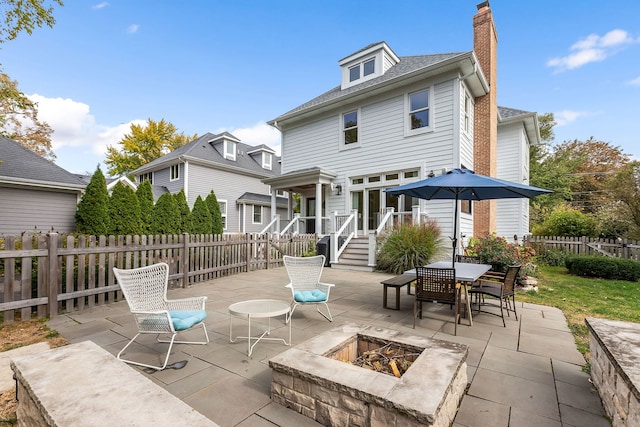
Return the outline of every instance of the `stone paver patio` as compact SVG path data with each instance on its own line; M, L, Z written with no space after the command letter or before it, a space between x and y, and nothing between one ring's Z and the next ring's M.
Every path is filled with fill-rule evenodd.
M453 336L452 314L448 306L425 304L423 320L418 319L416 329L412 329L412 296L402 292L400 311L382 309L382 280L392 276L387 274L326 269L323 274L323 281L337 284L331 292L330 305L335 322L329 323L312 306L298 307L293 316L293 346L343 323L370 325L463 344L469 347L467 362L469 387L461 403L454 426L609 426L599 397L582 370L585 360L577 350L563 313L556 308L518 303L518 320L508 317L505 329L499 317L483 314L474 315L472 327L463 322L458 327L458 336ZM228 306L232 303L249 299L290 299L290 291L284 287L288 280L284 268L244 273L197 284L187 289L170 290L169 298L207 294L207 327L212 342L205 346L176 345L169 361L188 360L188 365L180 370L167 370L150 374L140 372L221 426L311 426L317 423L270 400L271 372L268 359L290 348L276 342L261 342L254 349L251 357L247 357L245 340L230 344ZM73 342L91 340L115 355L137 331L125 301L114 304L63 315L49 321L48 325ZM127 356L158 363L166 344L157 344L152 336L139 338L140 344L133 344ZM289 332L281 319L273 319L271 337L285 337ZM264 325L254 321L257 331Z

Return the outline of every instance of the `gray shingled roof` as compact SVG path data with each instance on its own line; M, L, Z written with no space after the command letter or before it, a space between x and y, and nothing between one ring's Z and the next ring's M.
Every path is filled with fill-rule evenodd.
M399 63L391 67L381 76L350 87L343 90L338 86L327 92L283 114L274 120L277 121L292 114L335 100L339 98L348 96L381 83L402 77L420 70L428 68L447 60L468 54L471 52L457 52L455 53L449 53L414 56L407 56L399 57L400 61Z
M237 200L237 202L249 202L252 204L259 204L267 206L270 206L271 202L271 196L267 195L247 192L240 196ZM284 197L276 197L276 202L277 206L282 207L288 207L288 199Z
M498 110L499 114L502 119L506 119L522 115L531 114L532 112L516 109L506 107L502 107L498 106Z
M164 167L168 164L174 163L182 156L187 156L222 165L242 169L267 176L276 176L280 174L280 168L279 157L274 155L272 162L272 170L262 169L261 156L254 157L246 153L258 150L263 147L271 151L272 149L264 145L254 146L242 143L237 143L237 148L236 161L226 159L221 152L208 142L215 139L225 134L234 139L238 139L225 131L223 134L218 134L206 133L193 141L137 169L132 173L137 174Z
M0 136L0 180L1 182L30 183L41 185L49 185L59 187L66 187L72 189L83 189L87 186L81 179L52 162L29 150L19 143L5 137Z

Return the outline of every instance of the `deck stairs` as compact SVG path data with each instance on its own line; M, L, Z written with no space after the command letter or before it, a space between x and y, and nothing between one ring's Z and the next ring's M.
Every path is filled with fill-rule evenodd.
M338 269L362 271L372 272L376 269L368 264L369 251L369 240L367 236L362 237L356 237L351 240L340 256L337 263L332 263L330 268Z

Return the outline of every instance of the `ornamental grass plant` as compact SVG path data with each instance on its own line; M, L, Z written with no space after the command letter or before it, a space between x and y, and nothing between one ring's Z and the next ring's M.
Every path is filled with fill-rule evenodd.
M394 274L401 274L405 271L419 266L428 264L443 253L443 243L441 237L441 229L433 219L425 223L417 225L411 224L402 224L394 227L391 231L380 238L380 248L377 258L377 268L382 271Z

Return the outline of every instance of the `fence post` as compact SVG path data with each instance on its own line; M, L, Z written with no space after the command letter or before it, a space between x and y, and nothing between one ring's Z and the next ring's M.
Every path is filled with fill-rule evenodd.
M622 241L622 258L625 259L629 259L630 257L630 253L628 245L628 239L624 238Z
M189 249L188 243L190 239L189 238L190 234L186 232L182 234L183 240L183 244L181 260L180 264L181 264L183 271L183 288L187 288L188 284L189 276L189 263L188 265L189 260L188 247Z
M587 243L587 238L586 236L582 236L580 239L581 243L581 249L580 253L586 255L588 250Z
M55 318L58 314L58 307L57 298L58 290L57 283L58 276L57 272L58 262L58 233L52 232L48 234L49 239L48 246L49 269L48 280L48 296L49 318Z

